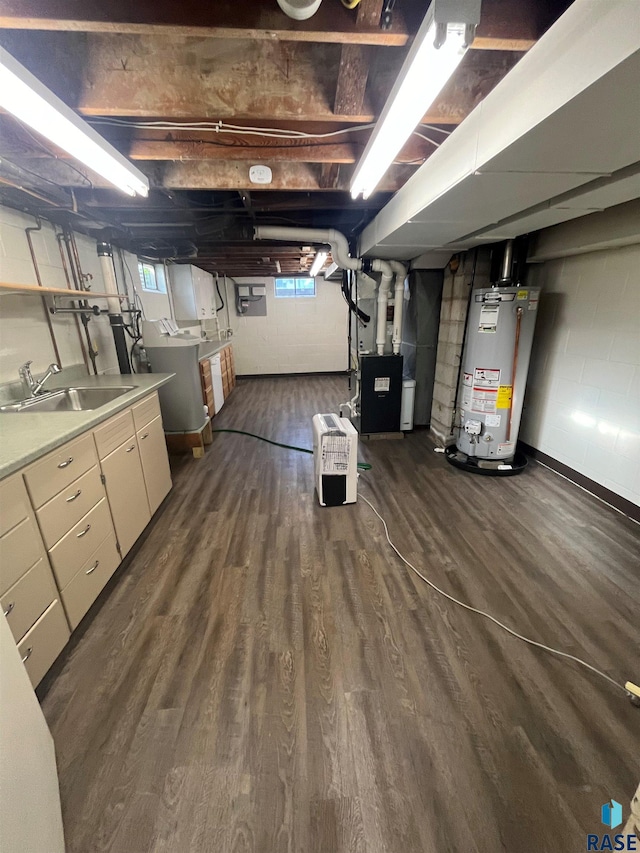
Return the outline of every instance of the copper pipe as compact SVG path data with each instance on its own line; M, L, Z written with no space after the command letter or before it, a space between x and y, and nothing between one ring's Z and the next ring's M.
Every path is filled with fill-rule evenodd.
M521 322L523 314L523 308L518 306L516 310L516 324L512 367L511 382L512 390L509 411L509 419L506 440L510 442L512 427L512 422L515 388L516 375L518 359L519 342L521 327Z
M63 233L58 233L56 236L63 270L67 286L70 290L74 289L71 282L67 263L62 245ZM82 336L82 331L80 327L80 322L78 316L74 314L74 320L84 361L88 373L90 373L89 359L85 345Z
M42 223L40 217L36 217L37 226L25 228L25 233L37 281L39 287L43 286L37 261L31 237L32 232L42 230ZM56 361L59 366L62 366L61 359L46 299L42 294L41 299L43 310L47 324Z

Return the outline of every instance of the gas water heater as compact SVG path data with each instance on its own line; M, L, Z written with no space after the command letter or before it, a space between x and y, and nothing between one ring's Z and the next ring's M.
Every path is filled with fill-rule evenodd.
M539 289L522 286L501 286L493 286L472 291L458 394L459 427L455 447L447 448L447 459L454 465L477 473L503 475L519 473L527 464L523 454L515 453L539 299Z

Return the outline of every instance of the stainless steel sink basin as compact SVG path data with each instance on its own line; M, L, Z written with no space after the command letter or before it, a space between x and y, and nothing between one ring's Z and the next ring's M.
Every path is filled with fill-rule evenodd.
M124 394L134 389L135 385L120 385L122 386L98 387L83 387L79 386L60 389L26 400L0 407L0 413L20 413L86 411L97 409Z

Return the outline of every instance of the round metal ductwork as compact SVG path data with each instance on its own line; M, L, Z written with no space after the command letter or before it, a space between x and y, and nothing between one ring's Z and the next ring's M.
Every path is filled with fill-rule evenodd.
M291 18L299 21L306 20L313 16L317 11L322 0L277 0L279 6L284 13Z

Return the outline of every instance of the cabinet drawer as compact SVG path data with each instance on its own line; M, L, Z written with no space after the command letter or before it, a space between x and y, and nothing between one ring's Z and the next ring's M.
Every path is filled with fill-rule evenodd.
M45 559L41 558L38 562L21 577L4 595L0 601L2 608L15 639L19 641L54 600L57 596L57 592L49 566Z
M154 393L132 407L135 429L139 430L145 426L161 414L158 393Z
M37 686L67 643L70 635L69 627L60 603L57 598L46 610L18 645L18 648L33 686Z
M107 455L135 433L132 413L129 408L110 419L101 426L94 430L95 442L100 460L104 459Z
M90 433L70 442L47 456L41 461L29 468L25 473L25 482L34 505L37 509L98 462L92 437Z
M50 548L98 503L106 495L100 477L100 472L97 464L54 498L42 506L37 512L38 521L46 547Z
M0 595L10 588L21 576L43 556L43 550L39 532L32 517L28 517L6 534L0 538Z
M0 484L0 536L7 532L30 514L31 509L25 485L21 474L17 474L4 480Z
M104 498L88 513L49 551L50 559L58 585L62 590L106 537L114 532L107 500Z
M120 562L120 557L116 547L116 538L112 535L107 537L80 570L62 591L61 595L64 607L72 630L76 628L90 607L115 571Z

